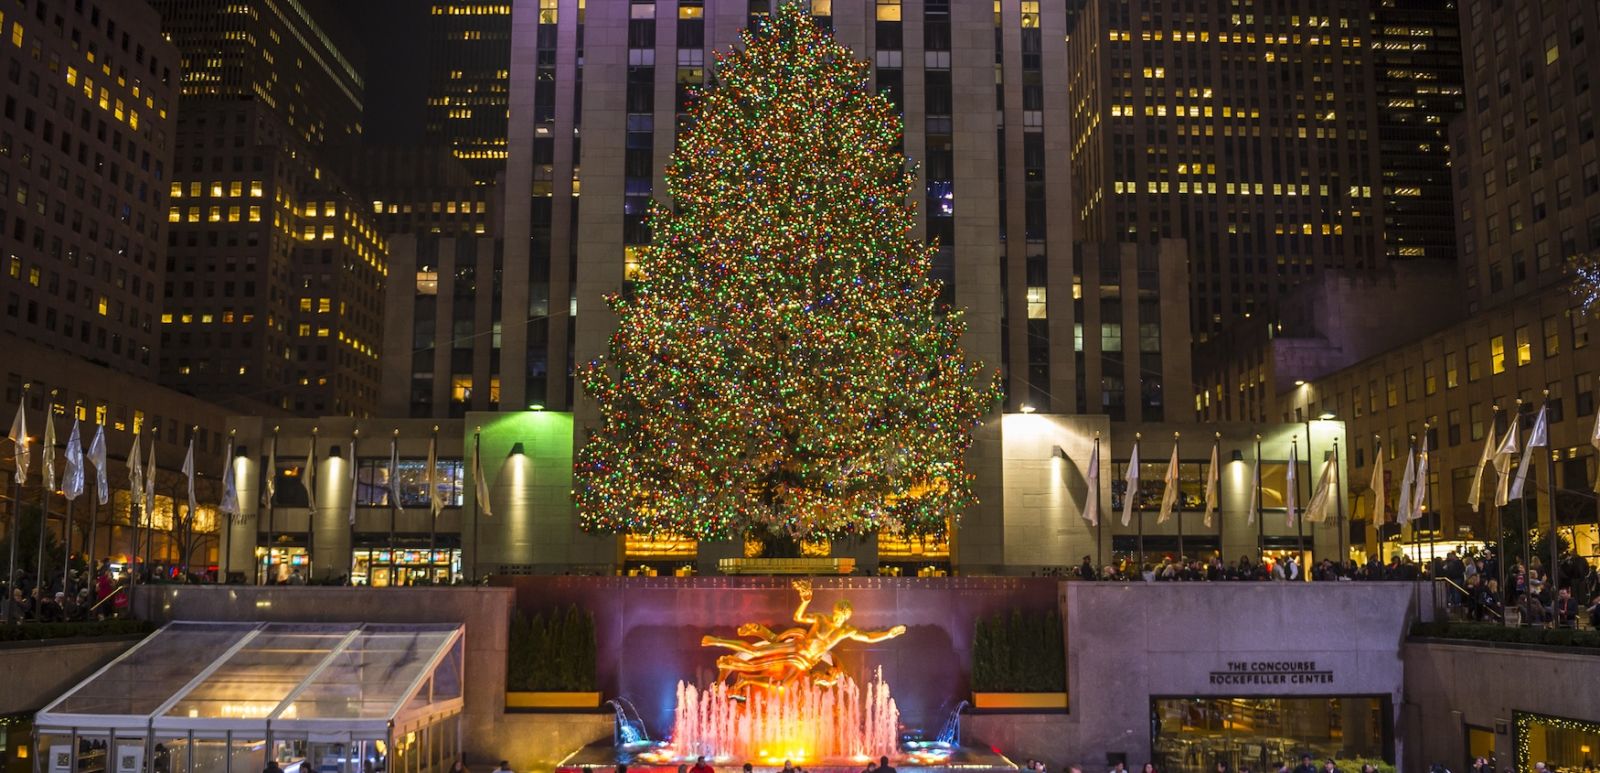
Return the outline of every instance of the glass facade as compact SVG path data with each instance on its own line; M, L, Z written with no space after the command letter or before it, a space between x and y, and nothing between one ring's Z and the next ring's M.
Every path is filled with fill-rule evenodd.
M1524 712L1515 712L1516 771L1534 771L1536 763L1543 763L1548 769L1592 773L1600 768L1596 761L1600 747L1600 723Z
M1303 753L1319 760L1336 757L1342 770L1358 770L1363 761L1394 762L1390 701L1385 697L1344 696L1293 698L1228 697L1159 698L1152 700L1152 760L1158 769L1170 773L1209 773L1222 760L1235 769L1269 770L1279 762L1294 764Z

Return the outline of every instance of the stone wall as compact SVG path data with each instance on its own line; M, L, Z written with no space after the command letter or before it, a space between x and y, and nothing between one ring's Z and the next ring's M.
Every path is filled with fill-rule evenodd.
M1451 770L1464 770L1467 762L1467 726L1493 730L1498 766L1503 769L1514 766L1513 713L1523 711L1600 723L1600 692L1592 688L1600 683L1600 658L1591 653L1431 642L1407 642L1402 649L1405 672L1405 703L1403 712L1408 740L1406 770L1425 770L1432 762L1442 762Z
M142 636L99 638L88 640L61 640L11 643L0 648L0 703L0 715L38 711L138 642Z

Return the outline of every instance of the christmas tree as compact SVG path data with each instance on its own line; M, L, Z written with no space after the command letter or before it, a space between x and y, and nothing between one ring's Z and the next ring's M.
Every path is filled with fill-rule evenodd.
M899 151L901 121L892 103L870 90L867 67L817 27L800 3L789 3L744 38L744 47L718 56L717 83L694 98L692 128L682 136L666 175L674 208L656 207L651 215L652 243L641 251L632 289L609 299L620 320L607 356L586 366L581 381L603 418L578 455L574 496L582 523L588 530L699 538L829 539L878 531L938 536L974 498L963 462L972 429L998 400L998 384L960 351L963 315L940 304L940 285L927 277L935 248L912 238L914 170Z

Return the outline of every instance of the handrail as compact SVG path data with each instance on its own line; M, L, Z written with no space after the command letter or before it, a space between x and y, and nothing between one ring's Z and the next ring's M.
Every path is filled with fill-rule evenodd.
M103 604L115 598L120 593L125 593L128 587L119 585L113 589L112 593L108 594L89 608L89 612L93 613Z
M1472 593L1449 578L1445 577L1434 577L1435 583L1444 583L1454 588L1464 597L1470 598ZM1492 606L1483 605L1484 608L1496 617L1503 619L1503 615Z

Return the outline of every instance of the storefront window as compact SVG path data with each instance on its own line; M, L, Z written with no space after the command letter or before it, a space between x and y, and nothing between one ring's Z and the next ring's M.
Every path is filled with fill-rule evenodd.
M365 507L390 507L389 458L362 458L357 476L357 505ZM430 508L426 458L400 458L399 462L398 485L402 508ZM464 468L461 458L437 459L434 480L443 507L460 507L464 501L462 485Z
M1255 698L1211 698L1170 698L1153 700L1153 757L1158 769L1170 773L1212 773L1218 761L1225 761L1234 769L1268 770L1281 761L1294 765L1302 754L1310 754L1315 759L1337 758L1341 770L1358 770L1363 762L1371 762L1382 770L1393 770L1392 728L1385 722L1387 698L1377 697Z
M1600 758L1600 723L1522 712L1514 712L1516 761L1518 771L1533 771L1537 763L1543 763L1548 770L1596 770L1596 760Z
M457 549L436 549L432 551L432 562L429 558L430 551L426 549L359 549L353 550L352 581L354 585L375 587L404 586L424 584L448 584L461 577L461 551Z

